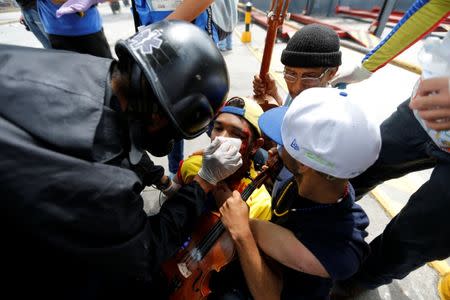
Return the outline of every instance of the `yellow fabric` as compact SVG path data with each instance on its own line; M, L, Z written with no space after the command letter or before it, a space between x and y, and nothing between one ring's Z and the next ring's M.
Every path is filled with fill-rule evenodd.
M249 216L252 218L263 220L271 220L271 197L264 185L254 191L251 195L246 202L249 206L250 210ZM201 167L202 163L202 155L193 155L188 158L182 162L177 175L177 179L181 184L186 184L192 181L197 174ZM243 178L237 190L241 191L252 181L247 178ZM250 170L250 175L253 179L258 175L252 163Z
M193 181L194 177L196 176L202 165L202 156L200 155L192 155L181 163L178 170L177 177L178 181L183 185L187 184Z
M438 288L440 297L441 297L441 300L450 300L450 273L447 273L440 279Z
M239 115L240 116L247 120L258 132L261 137L261 131L258 124L259 117L263 114L263 111L259 104L254 100L249 98L243 97L237 97L244 100L245 105L243 109L245 111L243 116ZM227 105L226 103L224 107L228 106ZM229 100L233 99L233 97L229 99ZM230 112L225 112L228 113Z
M383 45L361 64L369 71L373 72L383 66L413 44L419 39L442 18L450 12L450 1L446 0L432 0L423 6L408 19L404 23L388 40L382 40Z

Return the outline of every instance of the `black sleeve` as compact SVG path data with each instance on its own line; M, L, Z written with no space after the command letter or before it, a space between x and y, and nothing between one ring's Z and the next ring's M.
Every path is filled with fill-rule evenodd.
M151 259L150 267L153 273L159 268L161 264L175 253L186 240L189 234L191 234L197 219L203 211L204 203L206 196L203 189L194 181L188 185L184 186L172 197L164 203L158 215L149 217L149 224L151 231L149 242L154 247L150 247L149 256Z
M97 259L103 260L105 266L114 266L114 271L122 273L122 275L128 275L144 281L151 281L160 269L162 263L171 257L181 246L192 232L198 218L203 210L206 196L204 191L195 181L179 189L177 194L163 204L159 213L153 216L142 215L143 211L141 206L135 208L123 209L122 215L118 215L118 221L122 219L121 225L122 229L120 234L124 236L124 242L116 243L110 247L102 249L102 257ZM138 202L141 203L140 195ZM113 239L117 240L118 236ZM144 220L141 216L145 216Z
M129 168L136 173L141 180L145 186L150 186L159 183L160 179L164 176L164 167L157 165L156 166L147 154L143 153L142 157L139 162L135 165L129 164Z
M3 228L9 232L4 241L10 251L10 259L17 265L24 265L23 257L29 262L58 270L64 266L64 272L73 273L73 268L80 270L96 270L118 278L129 277L151 280L152 272L182 244L202 210L205 197L204 190L195 182L181 189L178 194L165 204L157 216L148 217L143 210L143 201L140 195L142 188L141 182L134 172L120 167L85 161L48 148L18 128L0 118L0 127L6 128L0 136L0 187ZM26 249L26 256L18 256L17 249ZM67 262L71 262L71 267L67 267Z

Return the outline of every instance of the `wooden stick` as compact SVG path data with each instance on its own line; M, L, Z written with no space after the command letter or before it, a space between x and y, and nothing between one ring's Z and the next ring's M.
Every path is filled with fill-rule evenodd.
M266 75L269 71L273 50L276 39L278 29L283 23L286 15L290 0L272 0L272 4L270 10L268 14L268 25L263 55L259 76L264 82ZM260 98L260 95L255 95L254 99L255 98L263 109L265 111L278 105L277 103L269 102L268 100Z

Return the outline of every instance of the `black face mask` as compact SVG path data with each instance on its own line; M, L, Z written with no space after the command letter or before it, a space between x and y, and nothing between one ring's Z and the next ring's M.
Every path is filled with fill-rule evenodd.
M169 126L159 131L155 134L149 134L146 129L146 123L140 120L133 119L129 119L129 132L131 145L129 157L131 164L136 165L140 160L144 151L146 150L155 156L160 157L164 156L171 152L175 141L176 135L174 130Z
M154 142L152 143L148 143L147 146L146 150L150 152L153 155L159 157L165 156L169 154L172 150L174 146L175 140L174 134L173 134L172 130L168 127L164 129L159 131L156 135L152 135L151 138Z

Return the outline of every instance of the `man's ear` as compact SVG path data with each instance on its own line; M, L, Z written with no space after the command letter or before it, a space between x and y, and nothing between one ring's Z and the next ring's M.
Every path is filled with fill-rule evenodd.
M255 140L251 154L254 155L258 149L262 147L264 144L264 140L263 138L259 138Z
M297 167L301 174L305 174L309 172L314 171L313 169L303 164L304 163L297 162Z
M335 67L331 69L330 70L327 75L328 79L327 77L327 82L331 81L336 74L339 68L340 67Z

